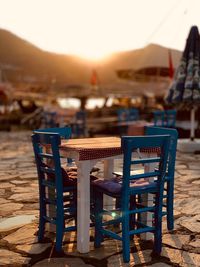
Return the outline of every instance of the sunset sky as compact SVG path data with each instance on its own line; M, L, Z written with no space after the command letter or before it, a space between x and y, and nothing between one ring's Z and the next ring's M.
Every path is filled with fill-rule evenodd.
M180 50L184 49L186 39L191 26L196 25L200 28L200 0L0 0L0 28L6 29L39 47L45 50L59 53L70 54L76 54L82 57L94 59L99 59L113 52L136 49L143 47L150 43L156 43L168 47Z

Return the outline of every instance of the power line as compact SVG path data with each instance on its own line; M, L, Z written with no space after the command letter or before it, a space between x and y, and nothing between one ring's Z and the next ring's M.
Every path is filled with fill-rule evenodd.
M174 9L180 5L180 3L184 0L178 0L170 9L166 14L165 16L160 22L155 29L149 36L146 41L146 43L150 43L149 42L152 38L159 30L163 24L164 24L171 14Z

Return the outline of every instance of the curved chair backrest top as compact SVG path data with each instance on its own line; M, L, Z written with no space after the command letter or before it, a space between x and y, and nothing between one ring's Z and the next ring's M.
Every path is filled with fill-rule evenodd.
M176 117L177 111L175 110L166 110L165 113L165 118L166 116L165 121L166 127L175 127L176 121Z
M76 112L75 116L76 120L79 120L85 122L86 118L86 111L82 110L81 110L77 112Z
M153 116L154 126L165 126L165 112L162 110L157 110L153 112Z
M128 114L128 120L130 121L134 121L139 119L139 113L138 109L134 108L130 108Z
M123 122L128 120L128 110L125 108L121 108L117 109L117 114L118 122Z
M37 132L43 133L41 132L46 133L55 133L59 134L61 138L63 138L67 139L71 138L71 127L64 127L58 128L60 127L56 127L54 128L47 128L34 130L33 133L39 133Z

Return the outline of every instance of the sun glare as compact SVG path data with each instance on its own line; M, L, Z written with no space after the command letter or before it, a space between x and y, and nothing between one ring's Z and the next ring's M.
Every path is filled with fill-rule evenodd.
M88 51L86 50L81 51L76 53L75 55L81 57L79 58L85 59L91 61L99 61L104 60L108 58L112 52L105 52L98 50L92 50L88 49Z
M10 0L0 0L1 7L0 12L0 27L8 30L44 50L51 52L76 55L82 58L95 61L106 59L109 55L118 51L130 50L143 47L149 43L156 43L178 49L182 49L189 29L190 19L195 26L199 20L199 0L195 0L191 6L190 1L178 1L170 0L166 1L154 0L150 1L142 0L138 1L134 0L119 1L113 0L38 0L20 0L16 1Z

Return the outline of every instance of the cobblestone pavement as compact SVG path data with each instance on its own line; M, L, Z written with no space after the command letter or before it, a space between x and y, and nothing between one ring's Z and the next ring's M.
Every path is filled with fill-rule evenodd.
M41 244L37 243L38 210L38 190L36 170L34 164L33 155L30 137L31 132L0 132L0 138L1 142L0 149L0 250L0 266L28 266L41 267L45 266L72 267L97 266L95 267L144 266L200 266L200 155L190 154L177 154L175 184L175 229L170 234L166 229L164 221L163 238L163 247L161 256L158 258L151 258L152 245L152 241L142 241L137 238L131 246L131 260L130 264L123 264L121 250L121 245L119 241L107 240L101 248L97 249L93 249L92 231L91 234L91 252L87 254L80 254L76 252L76 238L75 233L66 234L64 244L65 255L57 255L53 250L52 241L55 235L47 233L46 242Z

